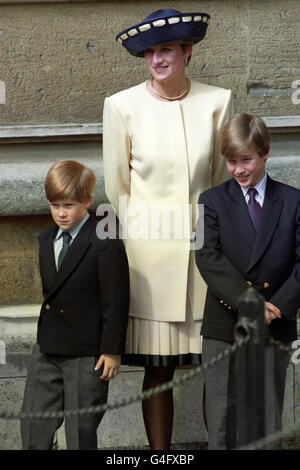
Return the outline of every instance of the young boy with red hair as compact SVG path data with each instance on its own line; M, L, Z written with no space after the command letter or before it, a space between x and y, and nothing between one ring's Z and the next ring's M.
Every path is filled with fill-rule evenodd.
M97 221L88 213L96 180L93 171L76 161L59 161L50 168L45 181L45 190L55 224L41 233L39 237L39 249L40 270L44 298L38 322L37 343L33 349L26 384L22 411L21 430L23 449L51 450L55 432L63 422L63 417L39 418L27 416L31 413L68 411L102 405L107 401L108 381L119 372L121 355L124 349L129 305L129 281L128 264L123 242L115 238L98 239L96 232ZM97 449L97 428L105 412L70 414L65 416L66 441L68 449Z

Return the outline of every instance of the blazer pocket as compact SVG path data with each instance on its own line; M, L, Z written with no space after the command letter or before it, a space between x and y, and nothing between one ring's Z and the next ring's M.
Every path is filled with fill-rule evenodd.
M75 317L76 324L77 336L80 343L87 345L100 345L101 341L102 331L102 324L101 313L99 309L81 309L76 311L76 319Z
M295 235L291 228L287 229L281 229L275 231L272 239L269 251L273 256L280 257L284 256L289 257L293 257Z

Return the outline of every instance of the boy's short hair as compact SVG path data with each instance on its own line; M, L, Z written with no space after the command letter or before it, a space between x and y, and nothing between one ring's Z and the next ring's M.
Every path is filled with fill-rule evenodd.
M46 196L49 201L56 201L68 199L80 202L84 202L88 197L92 197L93 190L96 184L96 178L94 172L89 168L78 162L70 160L57 161L50 169L47 174L45 181L45 190Z
M252 147L259 156L263 157L268 154L270 147L270 135L267 127L263 120L260 117L244 113L237 113L232 119L227 122L222 131L220 141L220 148L221 152L226 159L236 156L247 148Z

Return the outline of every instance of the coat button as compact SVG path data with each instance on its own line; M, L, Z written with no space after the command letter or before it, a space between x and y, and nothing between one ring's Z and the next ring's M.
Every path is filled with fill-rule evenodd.
M48 303L45 307L46 310L49 310L50 309L50 305Z
M269 287L269 283L267 282L265 282L263 286L265 287L263 288L268 288Z
M60 309L60 313L64 313L64 310L62 309Z

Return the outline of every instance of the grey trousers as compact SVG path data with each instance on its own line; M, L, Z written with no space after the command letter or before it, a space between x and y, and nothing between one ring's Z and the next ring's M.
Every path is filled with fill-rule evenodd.
M93 371L98 358L92 357L74 357L39 353L39 346L35 345L32 352L23 399L22 413L50 412L79 409L107 403L108 387L108 381L102 381L99 377L99 371ZM90 449L97 449L97 429L104 414L104 413L73 414L65 417L65 430L67 447L69 450ZM29 449L46 450L52 449L55 431L63 424L64 417L43 418L25 417L21 418L21 426L22 448L25 450Z
M209 442L208 443L208 449L223 450L235 447L236 437L236 423L235 394L233 372L233 358L228 355L213 366L203 370L206 392L206 410ZM282 415L284 400L286 375L289 358L288 353L279 349L272 345L266 345L265 352L265 431L266 435L282 430ZM230 347L229 343L204 337L203 342L202 357L203 363L207 363L224 351ZM276 448L276 444L267 446L271 450Z

